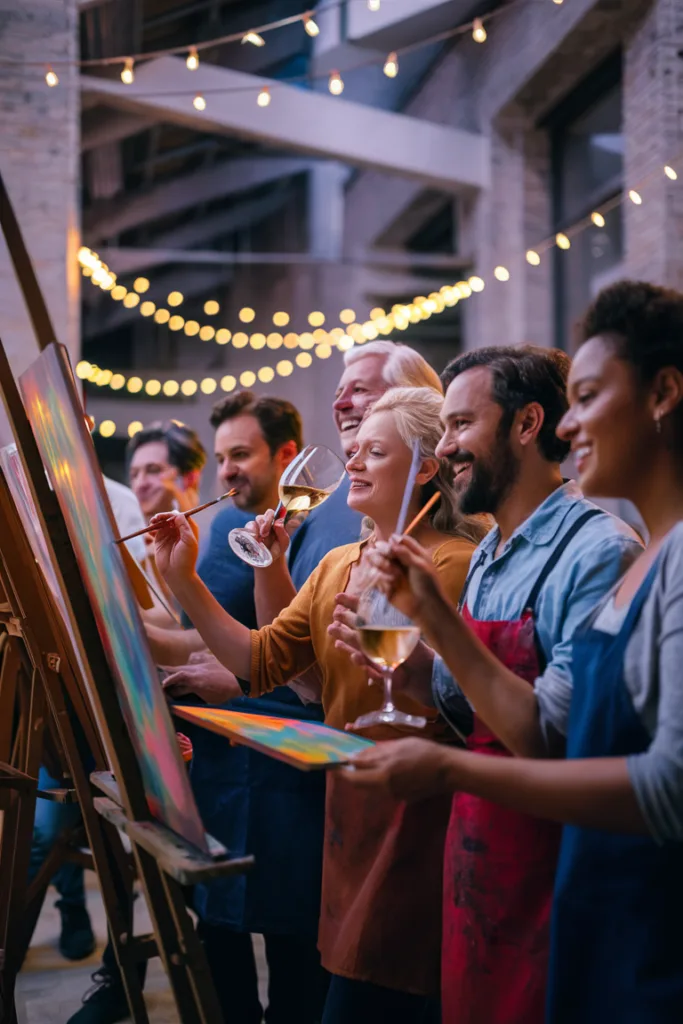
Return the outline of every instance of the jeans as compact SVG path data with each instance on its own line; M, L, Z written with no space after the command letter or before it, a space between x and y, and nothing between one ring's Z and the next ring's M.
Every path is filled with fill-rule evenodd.
M36 803L33 838L29 861L29 883L33 880L63 829L75 826L80 821L80 807L76 804L63 804L39 798ZM84 877L82 865L65 863L57 871L52 880L64 904L85 906ZM44 789L57 788L62 784L50 776L45 767L41 766L38 779L39 788Z
M386 988L369 983L332 975L321 1024L389 1024L439 1024L441 1018L438 1000Z
M313 939L271 934L264 936L269 973L268 1006L265 1012L265 1024L320 1024L329 976L320 965L320 957ZM231 1024L262 1024L263 1010L259 999L257 971L251 935L200 921L198 928L225 1020Z

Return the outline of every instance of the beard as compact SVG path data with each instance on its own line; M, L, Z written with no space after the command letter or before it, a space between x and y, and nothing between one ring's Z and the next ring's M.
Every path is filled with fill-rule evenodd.
M496 512L516 481L519 474L519 462L513 452L507 434L499 435L493 448L484 456L475 457L472 453L464 451L458 453L458 458L451 460L454 465L471 460L471 468L469 482L459 491L457 479L454 484L460 512L465 515L490 514L496 517Z

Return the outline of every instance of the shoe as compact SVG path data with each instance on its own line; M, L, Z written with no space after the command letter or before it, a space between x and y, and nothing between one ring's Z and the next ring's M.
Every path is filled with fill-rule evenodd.
M95 948L95 939L87 910L84 905L69 904L60 899L56 904L61 913L61 932L59 942L60 953L68 960L76 961L84 959L91 955Z
M83 996L83 1006L73 1015L69 1018L66 1024L117 1024L128 1019L130 1014L123 986L122 981L103 966L91 976L94 984Z

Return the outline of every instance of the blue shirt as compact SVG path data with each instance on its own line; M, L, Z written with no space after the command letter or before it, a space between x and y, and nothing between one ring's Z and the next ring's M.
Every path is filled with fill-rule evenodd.
M534 610L536 634L547 664L535 684L541 723L547 738L550 729L563 734L572 692L571 653L573 634L643 549L636 535L625 523L607 512L588 520L574 537L543 585ZM588 510L597 507L584 498L577 484L571 481L557 489L517 528L496 558L495 552L500 540L499 527L492 529L473 553L466 602L467 608L474 619L490 621L517 620L523 614L536 581L553 552L573 523ZM468 733L471 726L471 709L452 676L440 658L436 656L433 669L432 687L436 705L457 730Z
M346 476L341 484L324 503L310 513L294 535L290 548L289 561L289 568L295 587L299 590L322 559L331 549L357 541L360 536L362 520L361 514L350 508L347 503L350 484Z

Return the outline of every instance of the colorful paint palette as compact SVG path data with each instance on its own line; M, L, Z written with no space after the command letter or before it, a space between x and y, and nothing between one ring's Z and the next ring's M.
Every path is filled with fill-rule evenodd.
M353 755L373 745L372 741L313 722L237 712L220 709L177 705L172 707L172 714L224 736L233 742L250 746L267 755L303 770L324 769L347 763Z
M153 816L206 853L207 842L149 647L140 614L114 533L113 518L65 348L52 343L20 378L20 386L27 413L49 478L58 499L118 693L119 701L138 756L148 806Z

